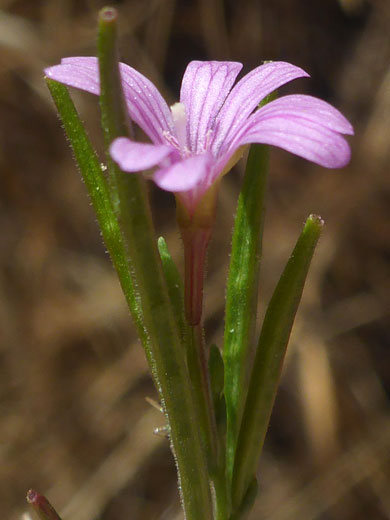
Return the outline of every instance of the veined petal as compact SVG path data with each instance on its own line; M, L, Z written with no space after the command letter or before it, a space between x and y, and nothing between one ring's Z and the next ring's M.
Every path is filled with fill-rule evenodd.
M269 103L261 108L248 119L248 125L257 120L263 120L269 117L285 116L287 118L292 117L305 119L319 124L329 129L339 133L353 135L354 131L350 122L338 110L328 103L320 99L306 95L289 95L277 99Z
M241 79L230 93L217 117L212 145L211 149L215 155L220 154L224 154L228 149L230 144L240 130L248 117L257 106L262 99L281 86L294 79L301 77L308 77L309 75L300 68L285 62L270 62L256 68Z
M171 112L167 104L154 84L144 76L128 65L121 63L120 68L123 81L123 87L128 109L131 117L144 131L151 139L155 143L165 143L164 132L174 135L176 135Z
M123 170L129 172L136 172L148 169L158 164L166 158L172 151L172 147L165 145L158 145L134 142L129 139L124 137L121 137L114 140L110 147L110 154L112 158L119 166Z
M89 62L87 67L86 65L77 63L83 58L67 58L62 60L61 64L49 67L44 70L47 77L61 83L96 95L100 94L99 76L98 75L96 58L93 57L89 58L85 58L86 60L95 61L93 68ZM73 64L69 60L76 60Z
M162 189L173 192L184 192L202 186L207 180L210 167L211 157L209 154L203 154L190 157L166 167L156 171L153 178L157 185Z
M191 61L187 67L182 82L180 96L180 102L184 104L186 108L187 120L187 139L188 147L192 152L197 153L204 151L206 147L207 132L212 128L216 117L222 106L236 78L242 67L242 64L237 62L199 61Z
M164 135L165 131L175 136L175 132L170 109L154 84L144 76L128 65L120 63L120 71L125 99L130 116L155 143L165 143ZM62 59L61 64L48 68L44 71L48 77L67 85L99 95L100 91L99 81L98 62L97 57L71 57Z
M251 120L234 143L234 148L249 143L260 143L272 145L282 148L288 151L327 168L341 168L349 162L350 156L350 148L347 142L339 133L332 130L326 126L308 118L284 111L282 114L266 115L263 120L261 110Z

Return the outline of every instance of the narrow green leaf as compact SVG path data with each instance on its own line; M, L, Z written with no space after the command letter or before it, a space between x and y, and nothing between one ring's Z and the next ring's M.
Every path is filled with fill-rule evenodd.
M111 7L104 7L99 13L98 43L99 71L100 77L105 79L101 82L100 99L102 110L102 122L107 148L111 143L112 136L127 136L131 131L131 123L127 112L119 71L119 53L117 43L118 21L118 14L115 8Z
M137 327L138 333L145 348L154 379L161 395L161 388L168 383L165 379L160 385L159 380L160 370L157 369L154 354L156 348L150 343L144 324L144 319L141 310L141 295L136 291L130 271L121 233L112 205L107 185L97 157L93 149L66 87L50 79L46 79L49 88L63 124L95 210L104 241L118 274L123 291ZM179 431L183 434L184 443L183 447L188 453L188 475L194 470L194 481L199 484L199 490L205 494L205 504L209 503L208 478L206 464L202 467L203 453L193 425L197 423L191 408L188 386L189 376L181 370L186 361L181 359L183 349L176 342L172 344L172 358L178 351L178 360L170 370L178 379L176 383L172 383L172 387L185 396L179 400L177 414L182 413L185 420L184 427ZM155 341L159 333L163 334L165 338L164 344L166 349L171 349L171 343L164 330L164 322L170 315L169 305L158 302L152 302L151 307L158 308L155 327L153 327ZM209 520L211 505L206 508L198 506L198 499L189 500L194 509L201 511L205 519ZM189 476L184 480L187 489L191 487L191 480ZM143 236L140 228L135 224L136 229L140 229L138 236L141 240ZM149 263L145 263L145 274L148 273ZM162 326L160 331L157 320L161 320ZM162 363L162 369L166 370L166 363ZM188 515L189 520L198 517ZM185 492L191 495L196 492Z
M265 209L265 197L268 169L269 150L265 145L253 144L250 148L242 187L238 202L232 241L232 251L227 284L223 356L225 361L225 394L227 410L227 424L226 455L228 476L231 480L234 461L234 456L248 385L248 375L253 357L253 336L255 331L257 312L258 285ZM274 91L261 101L259 108L276 99L278 91Z
M240 506L238 511L231 516L230 520L244 520L249 515L250 511L253 506L254 502L255 502L258 491L258 483L256 478L254 477L249 486Z
M320 217L311 215L308 219L279 281L269 304L264 320L257 348L238 440L233 474L232 491L233 510L239 509L241 503L256 472L258 462L262 449L279 381L282 365L297 309L300 301L311 260L324 223Z
M157 242L159 252L165 277L167 283L169 296L177 323L184 343L187 344L189 340L188 336L189 334L189 328L185 318L183 291L183 285L182 280L174 261L171 256L166 242L164 238L160 237Z
M132 264L139 291L145 326L149 334L151 356L154 362L152 369L170 430L170 437L178 471L183 505L187 520L212 519L213 514L206 457L203 449L197 411L192 391L186 360L186 352L181 340L179 328L175 317L155 240L155 233L144 180L138 175L123 174L113 162L109 162L112 195L125 241L132 260ZM123 103L118 103L118 99L123 99L116 48L116 11L109 7L109 12L102 10L99 18L98 51L101 91L100 104L107 152L109 143L125 131L123 123L125 120Z
M232 474L234 461L234 454L241 421L242 413L247 391L248 373L248 366L252 357L251 348L256 321L259 267L264 219L264 202L268 165L268 149L265 145L253 144L250 149L242 189L239 197L233 236L232 250L227 287L225 324L223 357L225 366L225 394L227 410L227 469L230 479Z
M210 350L208 365L211 391L215 413L215 417L220 447L220 465L225 466L225 455L223 447L225 446L226 440L225 441L226 433L226 404L223 392L224 388L224 364L221 352L217 345L212 344Z
M187 361L190 378L192 392L197 411L202 441L203 446L207 457L209 472L213 478L218 464L219 454L219 450L215 412L208 369L208 353L205 343L203 326L200 324L195 326L190 326L190 339L187 350Z
M46 498L32 489L28 491L26 499L32 510L36 513L40 520L61 520L61 519L52 506Z
M111 195L115 211L119 211L119 194L118 177L120 173L119 169L111 158L109 152L109 148L113 140L117 137L130 135L132 131L131 124L126 108L123 91L121 84L119 70L119 54L117 44L117 25L118 17L117 10L111 7L105 7L99 12L98 23L98 42L97 40L99 63L100 87L100 94L99 98L101 113L101 125L102 125L108 170L108 175ZM126 187L128 179L121 179L122 190Z
M213 426L211 414L214 412L215 399L211 405L211 411L207 400L208 394L205 390L207 390L208 381L205 381L205 375L204 364L201 357L198 356L198 347L204 353L204 344L203 331L201 327L190 327L187 322L185 315L183 292L183 284L175 264L168 250L167 245L162 236L158 240L158 246L168 290L174 313L187 353L187 359L189 372L191 379L194 400L198 409L198 417L203 445L208 456L209 467L215 466L216 448L213 444L212 433L213 435ZM222 367L222 383L220 383L221 391L223 387L223 365ZM218 351L221 360L221 355Z
M214 399L213 388L210 394L212 399L209 399L209 382L206 378L207 361L201 355L206 355L202 326L192 327L188 325L185 315L182 281L175 264L168 250L165 240L161 236L158 240L158 247L168 288L169 295L187 354L187 361L194 401L196 405L202 443L207 455L208 465L214 477L218 446L216 418L213 416L216 404L220 405L220 399ZM219 383L220 392L223 388L223 365L222 367L222 382ZM221 356L218 349L214 346L217 350L221 362ZM209 358L215 360L215 354Z
M66 87L61 84L46 78L47 83L73 151L74 155L93 205L102 234L103 239L119 277L120 283L141 340L146 349L148 344L146 331L143 322L142 311L139 303L139 299L131 273L131 268L126 253L121 231L110 200L110 196L107 184L97 156L91 144L85 129Z

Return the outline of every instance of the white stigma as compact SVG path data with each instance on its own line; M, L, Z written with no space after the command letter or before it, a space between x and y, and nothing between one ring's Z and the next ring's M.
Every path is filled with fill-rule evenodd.
M177 138L180 149L185 150L187 149L187 133L186 126L187 120L185 107L183 103L177 102L171 106L171 111L174 124L176 131Z

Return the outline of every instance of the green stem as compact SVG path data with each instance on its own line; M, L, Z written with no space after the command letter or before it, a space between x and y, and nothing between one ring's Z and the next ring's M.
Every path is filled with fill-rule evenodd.
M255 476L259 458L261 453L279 381L282 365L295 316L302 294L306 278L312 257L323 226L322 218L311 215L307 220L291 256L284 270L272 297L266 312L257 348L238 440L233 474L232 491L233 511L239 511L250 486Z

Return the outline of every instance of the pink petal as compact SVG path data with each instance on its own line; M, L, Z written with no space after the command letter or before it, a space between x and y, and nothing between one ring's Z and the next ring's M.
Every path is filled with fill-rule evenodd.
M329 129L339 133L353 135L354 131L352 126L348 120L335 108L327 102L311 96L305 95L289 95L277 99L261 108L248 119L248 124L252 121L263 120L269 117L283 116L301 118L317 123Z
M180 96L180 102L185 105L187 117L187 139L189 149L195 153L204 151L206 143L207 132L212 128L216 117L242 67L241 63L234 62L200 61L191 61L188 66L183 77Z
M97 70L97 66L93 67L93 68L82 65L78 65L77 62L73 63L67 63L71 58L63 59L61 64L50 67L45 69L45 73L47 77L63 84L89 92L96 95L100 95L100 88ZM96 58L91 57L86 59L96 61ZM82 58L74 58L74 60L79 60Z
M137 71L126 64L121 63L120 68L123 81L123 87L128 109L131 117L144 131L151 139L155 143L166 143L164 133L175 135L175 130L170 109L158 90L153 83Z
M157 185L162 189L173 192L184 192L190 190L192 190L197 187L201 188L207 179L210 169L211 158L209 154L204 154L190 157L175 163L165 168L156 171L153 178Z
M118 163L119 167L123 170L129 172L136 172L148 169L158 164L172 152L172 148L170 146L141 143L135 142L125 137L121 137L114 140L110 147L110 154L113 160Z
M246 129L242 131L241 136L235 142L234 148L250 143L262 143L277 146L306 159L325 167L332 168L341 168L349 162L350 156L350 149L346 140L338 133L319 123L313 119L303 117L289 112L273 115L268 113L263 120L262 116L262 110L255 114Z
M144 131L154 143L165 143L164 132L175 134L171 113L167 104L153 83L137 71L126 64L120 63L120 70L123 83L123 90L130 116ZM46 75L50 78L70 86L98 95L100 91L99 83L98 62L97 57L72 57L62 59L61 64L45 70Z
M222 154L226 152L231 142L242 127L248 117L262 100L269 94L281 86L296 78L310 76L300 68L285 62L270 62L258 67L242 78L232 90L217 117L212 145L213 154Z

